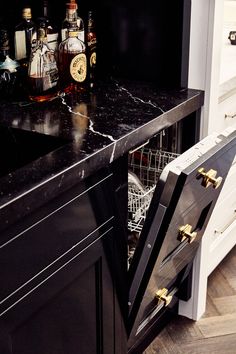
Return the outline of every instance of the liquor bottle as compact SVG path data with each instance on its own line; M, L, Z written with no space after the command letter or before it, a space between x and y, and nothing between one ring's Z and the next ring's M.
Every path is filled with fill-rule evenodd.
M66 39L67 37L67 33L70 27L70 24L74 22L77 22L78 32L78 37L81 41L85 42L84 23L81 17L78 16L78 6L75 0L70 0L70 2L66 3L66 17L62 23L61 36L62 41Z
M32 43L36 41L36 26L34 22L32 20L31 8L23 8L22 15L22 20L15 28L14 42L15 48L15 59L19 61L22 66L27 66L30 54L31 53Z
M58 83L59 77L58 73L58 69L55 55L55 51L50 48L47 43L47 31L45 26L45 22L40 24L37 33L37 42L36 47L32 48L29 65L28 74L28 80L29 98L34 101L38 101L39 102L51 99L57 95Z
M13 98L13 97L17 91L17 86L19 82L18 77L19 79L19 68L20 66L18 62L10 57L10 52L9 37L8 33L6 29L0 29L0 92L1 98L9 99L7 98Z
M89 85L92 89L93 88L95 80L96 60L96 50L97 40L95 28L95 25L92 11L88 11L88 25L86 38L87 46L88 69L88 77Z
M36 20L36 24L38 28L43 22L44 24L45 29L46 27L47 39L47 43L49 47L50 48L55 51L58 49L58 30L54 24L52 22L49 16L49 13L48 0L43 0L43 12L42 16L37 18Z
M73 91L83 89L85 85L85 81L87 77L87 68L86 47L84 43L78 38L78 34L79 30L77 26L77 22L71 22L70 26L67 32L68 38L59 44L59 72L61 87L64 91Z

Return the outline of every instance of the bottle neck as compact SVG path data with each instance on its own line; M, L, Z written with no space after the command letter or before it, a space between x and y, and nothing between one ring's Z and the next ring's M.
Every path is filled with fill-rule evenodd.
M89 12L88 17L88 31L91 32L94 30L94 22L93 17L91 12Z
M6 30L0 30L0 55L1 59L0 60L3 61L2 59L9 55L10 51L9 40L8 34Z
M43 17L48 17L48 2L49 1L45 0L43 2Z
M40 44L41 43L46 43L47 41L47 36L46 29L42 27L39 27L37 33L38 40L36 41Z
M75 22L77 19L77 13L76 9L67 9L66 12L66 19L70 22Z
M9 56L9 50L3 49L0 48L0 62L3 62L6 58L7 57Z

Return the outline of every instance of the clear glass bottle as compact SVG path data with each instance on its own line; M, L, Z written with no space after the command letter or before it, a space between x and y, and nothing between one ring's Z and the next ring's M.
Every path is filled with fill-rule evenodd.
M83 89L87 76L87 68L86 47L84 43L78 38L78 34L79 30L77 26L77 22L73 22L75 23L71 23L67 33L68 38L60 43L59 48L59 68L60 82L60 86L65 92Z
M9 38L8 33L6 29L0 29L0 93L1 97L6 99L13 98L17 95L17 90L19 82L19 68L20 66L18 62L10 57L10 51Z
M61 37L62 41L66 39L68 35L67 34L68 31L70 27L71 23L75 22L77 23L78 31L78 37L81 41L85 42L85 38L84 23L82 19L82 18L78 16L78 6L75 0L70 0L70 2L66 3L66 16L62 24L61 35Z
M58 87L58 81L59 79L57 62L56 60L55 51L50 48L47 43L47 34L45 26L45 23L42 23L39 28L37 32L38 37L36 46L32 49L30 59L28 73L28 81L29 99L40 102L51 99L57 95Z
M88 79L90 88L93 88L95 81L96 61L96 54L97 38L95 28L95 24L94 20L93 13L94 12L90 11L88 13L88 25L86 39L87 43L87 47L88 67Z
M22 20L15 28L14 40L15 52L15 59L19 61L20 61L21 65L26 65L27 66L30 54L31 53L32 43L36 41L36 26L35 24L32 20L31 8L23 8L22 13Z
M48 0L43 0L43 4L42 2L43 7L43 11L42 16L36 19L36 24L38 28L40 24L44 23L45 29L46 27L47 37L47 43L50 48L55 51L58 49L58 30L54 23L52 23L51 19L49 16L49 11Z

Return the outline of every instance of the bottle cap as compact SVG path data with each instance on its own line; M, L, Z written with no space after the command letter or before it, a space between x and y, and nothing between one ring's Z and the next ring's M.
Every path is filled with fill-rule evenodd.
M31 12L31 8L23 8L22 13L22 17L27 19L31 19L32 15Z
M75 3L66 3L66 5L67 9L76 10L77 10L77 4Z

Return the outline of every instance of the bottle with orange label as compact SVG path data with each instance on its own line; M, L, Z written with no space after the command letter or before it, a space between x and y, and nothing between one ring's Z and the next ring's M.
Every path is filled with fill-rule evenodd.
M60 87L63 91L68 92L82 90L85 86L87 75L87 68L86 47L84 43L78 37L79 28L78 28L77 21L71 22L67 32L67 38L59 44L59 67Z

